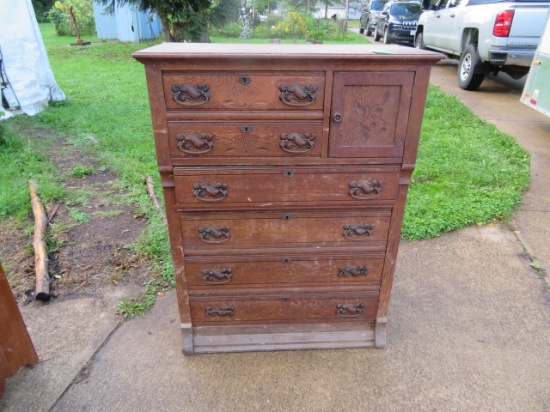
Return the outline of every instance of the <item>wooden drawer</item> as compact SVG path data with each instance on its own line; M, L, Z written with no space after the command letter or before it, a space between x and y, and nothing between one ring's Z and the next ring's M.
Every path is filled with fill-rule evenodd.
M164 72L163 85L166 107L170 110L278 110L322 110L324 106L324 95L325 77L324 72L279 72L263 71L241 72L206 72Z
M206 298L190 296L191 317L196 325L203 325L217 323L245 323L258 321L269 322L332 321L366 321L375 319L378 300L378 292L310 294L297 294L245 296L210 297Z
M326 212L304 211L224 213L180 213L184 250L256 249L273 248L317 248L348 246L362 246L370 244L385 246L390 220L390 210L355 212L354 211Z
M267 122L246 122L168 122L170 156L174 158L189 157L219 158L236 157L303 157L320 157L322 144L323 127L321 122L287 122L283 123Z
M237 207L267 207L314 202L326 205L350 204L365 205L378 200L394 200L397 196L399 176L397 171L384 172L382 168L376 171L363 167L319 168L313 167L289 167L260 168L174 169L174 176L176 188L176 199L178 206L183 208L211 206L225 209L229 205Z
M354 256L336 257L330 256L304 255L294 256L281 254L280 256L219 256L214 259L210 258L190 257L186 259L186 273L187 283L191 290L201 290L214 288L220 286L227 290L244 286L249 287L261 287L265 285L293 286L297 285L330 286L379 285L381 277L384 260L383 256L370 256L363 254Z

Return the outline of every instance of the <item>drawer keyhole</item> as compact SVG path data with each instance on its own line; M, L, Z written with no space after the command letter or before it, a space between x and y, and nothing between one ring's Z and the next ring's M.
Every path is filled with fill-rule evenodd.
M244 133L249 133L253 131L251 130L253 130L251 126L245 125L240 128L240 131Z
M283 258L282 261L284 263L291 263L292 261L292 259L290 258Z
M292 219L292 216L290 214L287 214L283 215L282 219L286 221L288 221Z
M290 298L288 297L282 297L281 300L283 302L289 302L290 300Z
M238 77L238 81L240 84L247 85L251 83L251 77L246 75L243 75Z
M294 176L295 174L295 172L293 171L285 171L284 173L283 171L283 176L289 178Z

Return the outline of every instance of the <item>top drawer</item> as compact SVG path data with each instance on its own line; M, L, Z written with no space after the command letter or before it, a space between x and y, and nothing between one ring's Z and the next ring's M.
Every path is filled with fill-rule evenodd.
M197 72L165 72L163 78L163 87L167 110L248 110L322 110L324 105L324 94L325 76L323 72L215 72L211 73Z

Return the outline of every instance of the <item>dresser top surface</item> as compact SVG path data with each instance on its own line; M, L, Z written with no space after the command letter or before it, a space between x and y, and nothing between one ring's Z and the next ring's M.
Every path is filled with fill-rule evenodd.
M384 61L398 59L432 64L444 58L442 54L424 50L396 45L357 45L279 44L252 44L188 43L163 43L158 45L135 52L132 56L143 63L152 60L161 60L170 61L182 59L202 59L206 58L222 60L226 59L237 60L241 59L248 60L252 59L259 60L298 60L303 59L312 60L355 60Z

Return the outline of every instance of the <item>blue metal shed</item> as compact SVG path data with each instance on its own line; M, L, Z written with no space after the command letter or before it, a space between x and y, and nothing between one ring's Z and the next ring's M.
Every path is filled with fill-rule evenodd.
M115 13L111 14L105 13L105 6L95 1L93 3L97 34L98 38L103 39L115 39L124 42L132 42L137 43L142 40L152 39L162 35L162 26L159 18L157 14L152 12L141 12L136 6L126 5L119 7L115 7Z

